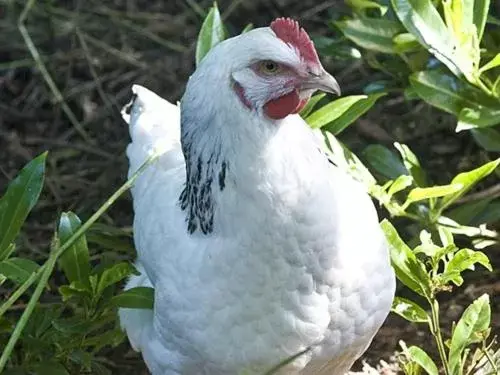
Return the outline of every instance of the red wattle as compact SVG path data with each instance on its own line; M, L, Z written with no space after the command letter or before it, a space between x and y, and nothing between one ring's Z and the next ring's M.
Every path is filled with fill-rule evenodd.
M271 100L264 105L264 111L266 115L272 119L282 119L292 113L297 113L305 103L303 104L299 97L298 92L295 90L290 93L273 100Z

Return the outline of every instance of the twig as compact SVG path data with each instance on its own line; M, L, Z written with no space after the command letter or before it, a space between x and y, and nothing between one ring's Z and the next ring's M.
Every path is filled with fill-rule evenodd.
M120 109L116 103L111 101L104 91L100 78L97 73L93 65L92 60L89 49L85 40L80 31L79 27L75 27L75 32L84 52L84 54L88 64L89 70L95 82L97 90L102 99L106 106L110 109L114 108L119 114Z
M28 0L21 14L18 19L18 28L30 53L35 61L37 66L55 98L60 103L63 110L77 132L88 142L93 144L94 142L89 135L81 125L74 114L66 103L60 91L57 87L46 67L41 56L33 42L25 25L25 22L36 0Z
M233 0L231 3L223 13L221 16L221 18L223 21L227 19L238 7L242 2L242 0Z
M494 185L478 192L470 194L454 202L454 205L459 205L473 201L476 201L482 199L491 198L495 198L500 197L500 183L495 185Z
M141 27L129 21L125 20L112 19L114 22L127 28L143 36L148 38L153 41L173 51L182 53L187 51L186 47L180 44L166 40L153 33L148 30Z
M139 68L146 69L148 65L127 54L115 48L110 46L106 43L91 36L85 33L80 31L80 34L83 40L87 41L97 47L98 47L112 55L130 64Z

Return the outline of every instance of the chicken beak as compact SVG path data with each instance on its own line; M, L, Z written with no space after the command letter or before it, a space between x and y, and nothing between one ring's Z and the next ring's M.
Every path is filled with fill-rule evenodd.
M301 90L320 90L326 92L335 94L339 96L341 95L341 90L339 85L335 78L330 74L324 70L323 70L321 74L317 75L311 73L303 82L301 86Z

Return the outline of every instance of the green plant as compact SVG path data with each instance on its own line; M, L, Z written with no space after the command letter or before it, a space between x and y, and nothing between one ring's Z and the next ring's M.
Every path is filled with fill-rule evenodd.
M453 286L461 286L463 282L462 273L466 270L473 270L475 264L480 264L491 271L491 266L487 256L482 252L456 246L451 232L442 226L439 231L439 239L441 246L435 244L429 232L423 230L420 235L421 244L412 250L402 241L395 228L385 219L381 224L390 245L391 260L398 279L411 290L425 299L427 311L416 302L407 298L396 297L393 304L393 311L410 322L426 324L436 343L444 374L451 375L474 374L480 364L484 365L483 359L488 360L491 367L491 374L497 374L499 369L488 353L496 338L490 338L490 327L491 309L488 295L484 294L467 307L458 322L451 327L450 340L444 340L440 320L440 310L437 295L452 290ZM403 370L407 375L420 374L422 369L432 375L438 375L438 366L424 350L416 346L407 347L403 346ZM474 352L471 347L474 344L478 344Z
M347 2L354 12L353 17L330 23L332 27L339 28L345 37L363 49L362 56L372 68L384 72L387 78L377 82L372 82L364 89L368 92L394 92L403 91L408 99L420 98L432 105L457 117L456 131L471 130L474 139L488 151L500 151L500 133L496 125L500 123L500 38L499 21L489 14L490 0L405 0L377 1L357 0Z
M116 323L116 307L152 308L152 297L151 288L133 288L115 296L117 284L135 270L130 263L123 262L119 263L102 261L94 267L91 262L85 234L96 221L117 198L131 186L137 177L157 156L152 157L119 189L104 204L93 216L82 225L78 217L70 212L62 214L52 242L49 258L41 265L26 257L12 256L16 251L15 240L31 209L35 206L43 186L47 152L30 161L10 184L0 203L0 284L11 283L12 292L0 307L0 337L3 349L0 359L0 372L8 365L9 372L15 374L68 374L83 371L105 374L110 373L98 353L103 347L119 345L125 337ZM46 303L38 301L49 284L49 279L58 261L68 283L59 286L60 299ZM9 311L16 302L36 282L36 287L19 319ZM19 350L12 352L17 343ZM100 239L107 236L101 233ZM93 230L98 233L103 231Z

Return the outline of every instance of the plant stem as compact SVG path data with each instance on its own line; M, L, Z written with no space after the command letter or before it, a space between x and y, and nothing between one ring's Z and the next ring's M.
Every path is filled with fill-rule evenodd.
M39 278L45 268L43 266L34 271L30 276L17 290L1 305L0 310L0 317L4 315L7 310L16 302L33 283L35 281Z
M492 374L497 374L499 373L499 369L494 358L492 358L490 353L489 352L488 348L485 347L484 343L483 341L483 346L481 350L486 357L492 369Z
M439 320L439 304L435 297L429 297L428 301L431 307L431 332L435 338L438 349L439 354L444 368L445 375L449 375L449 371L447 358L444 343L442 338Z
M35 274L42 273L36 288L27 305L5 347L0 358L0 374L3 371L11 354L25 327L42 293L53 270L57 260L63 253L89 229L91 225L95 223L120 196L132 186L140 174L154 161L160 156L157 152L150 156L130 178L108 199L62 246L55 246L51 252L49 258L40 268ZM18 292L21 289L25 290L30 287L37 278L32 275L13 295L17 296L15 299L11 297L8 301L11 305L22 293Z

